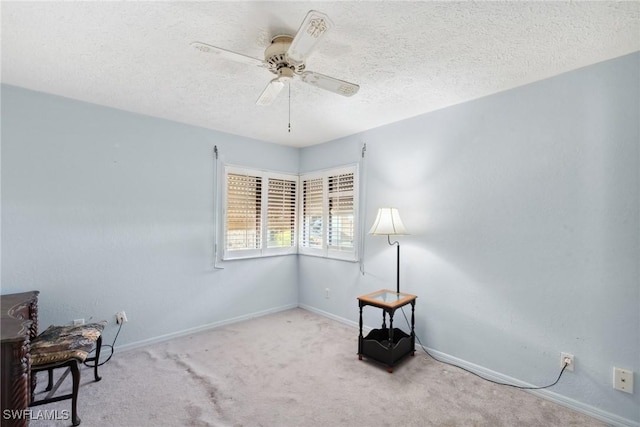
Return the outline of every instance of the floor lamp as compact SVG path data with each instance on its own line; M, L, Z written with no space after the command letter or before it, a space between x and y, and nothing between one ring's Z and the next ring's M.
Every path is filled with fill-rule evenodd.
M400 293L400 246L398 241L391 242L390 237L392 235L404 235L408 234L401 220L397 209L389 207L390 208L379 208L376 218L369 232L372 235L387 235L389 245L397 245L397 293Z

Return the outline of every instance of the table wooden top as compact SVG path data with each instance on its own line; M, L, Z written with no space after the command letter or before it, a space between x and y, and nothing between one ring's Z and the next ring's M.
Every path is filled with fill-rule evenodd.
M411 302L417 298L418 296L402 292L398 293L393 290L383 289L358 297L357 299L362 302L368 304L380 307L392 309L403 306Z

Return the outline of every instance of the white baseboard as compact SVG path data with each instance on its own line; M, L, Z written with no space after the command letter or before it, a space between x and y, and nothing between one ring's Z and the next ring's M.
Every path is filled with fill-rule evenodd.
M267 315L291 309L299 307L295 303L267 310L256 312L240 316L187 329L180 331L151 338L115 347L115 350L119 352L129 351L157 343L211 329Z
M305 304L299 304L298 307L303 309L323 316L352 327L359 328L359 323L337 316L327 312ZM363 331L365 328L363 325ZM366 329L371 329L370 327Z
M619 416L583 403L546 389L539 390L523 390L532 394L602 421L612 426L621 427L640 427L640 423ZM536 386L525 382L500 373L466 361L430 348L426 347L426 350L441 361L462 367L491 380L497 381L524 387L534 387ZM416 344L418 351L423 348Z
M541 390L524 390L537 396L597 419L616 427L640 427L640 423L619 416L583 403L551 391L545 389ZM491 380L512 384L525 387L535 387L533 385L491 370L430 348L426 347L424 349L441 361L462 367ZM305 304L300 304L299 307L355 328L359 329L359 323L335 315ZM363 331L369 332L372 328L363 326ZM416 343L416 350L423 350L423 347Z

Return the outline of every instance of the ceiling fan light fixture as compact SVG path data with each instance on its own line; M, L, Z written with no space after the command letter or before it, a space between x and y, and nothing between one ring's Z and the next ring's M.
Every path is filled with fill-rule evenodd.
M278 70L278 80L281 81L286 82L290 80L294 77L294 70L289 67L285 66L284 66L279 69Z

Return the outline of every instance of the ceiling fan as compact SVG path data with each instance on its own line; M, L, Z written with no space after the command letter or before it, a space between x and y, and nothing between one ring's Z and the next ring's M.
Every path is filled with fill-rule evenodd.
M297 77L304 82L347 97L354 95L359 89L359 85L314 72L305 70L305 61L320 39L333 27L333 23L326 14L312 10L307 14L295 36L285 35L278 35L272 38L271 43L265 50L265 60L252 57L200 42L194 42L190 45L203 52L211 53L234 61L265 68L277 76L270 82L256 101L257 105L270 105L282 89L286 83Z

